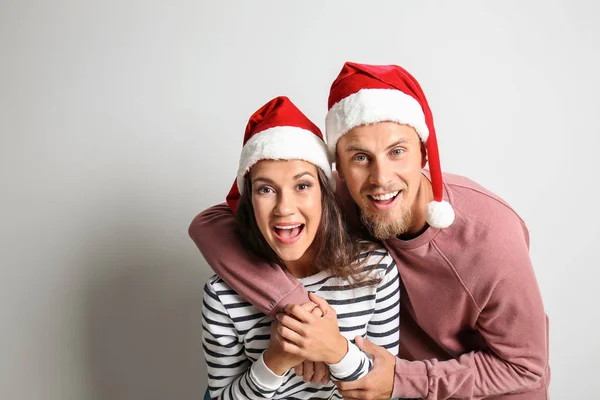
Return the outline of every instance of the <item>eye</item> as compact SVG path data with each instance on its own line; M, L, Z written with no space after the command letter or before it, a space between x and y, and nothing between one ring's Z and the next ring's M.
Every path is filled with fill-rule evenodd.
M398 156L402 155L405 151L404 149L400 148L396 149L395 148L392 152L393 157L394 156Z
M367 161L368 159L366 155L362 154L357 154L351 159L354 161L359 163L363 163Z
M299 183L297 186L297 190L302 191L308 190L312 185L311 184L307 182L302 182L304 183Z
M271 187L267 186L261 186L257 188L257 192L260 194L265 194L274 193L274 191Z

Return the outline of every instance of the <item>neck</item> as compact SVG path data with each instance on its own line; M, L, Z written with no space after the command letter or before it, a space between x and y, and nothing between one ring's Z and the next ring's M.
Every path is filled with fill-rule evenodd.
M319 272L316 266L315 259L315 255L311 248L309 248L300 259L292 261L286 261L285 264L286 268L290 274L296 278L304 278L315 274Z
M430 180L423 174L421 174L421 180L418 193L412 208L412 219L411 226L406 234L412 237L416 237L425 231L428 227L426 220L426 216L427 204L433 200L433 193Z

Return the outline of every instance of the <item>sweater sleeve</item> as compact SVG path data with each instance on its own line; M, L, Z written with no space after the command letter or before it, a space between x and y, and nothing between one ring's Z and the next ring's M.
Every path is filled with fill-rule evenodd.
M246 357L243 344L239 340L234 324L211 284L207 283L204 288L203 310L202 314L203 332L202 339L208 374L208 387L211 398L224 400L245 399L255 400L272 398L278 389L283 383L283 377L278 376L269 370L263 360L262 354L256 362Z
M288 304L301 304L309 301L307 293L303 285L284 271L279 266L271 265L252 254L244 248L237 234L235 218L234 214L226 203L221 203L208 209L199 214L192 222L189 228L189 234L213 271L243 298L255 306L262 312L268 315L273 316Z
M385 274L377 287L375 311L369 322L367 332L367 339L379 346L384 348L394 355L398 354L400 334L400 280L397 265L389 254L384 257L381 264L385 269Z
M529 255L527 231L524 225L512 224L508 228L502 225L502 233L487 241L480 255L481 269L487 271L478 281L485 282L472 292L472 297L480 311L476 327L488 346L483 350L466 353L458 358L445 361L431 360L409 362L402 359L396 359L393 397L413 397L429 399L477 399L510 393L536 385L546 375L548 364L547 321L541 297Z
M399 310L400 292L398 271L394 260L387 254L383 259L379 261L380 275L381 279L377 286L375 308L367 326L366 338L375 344L387 349L391 353L395 355L398 353L399 341ZM339 381L350 381L360 379L368 373L372 366L372 361L353 343L349 341L347 355L338 363L329 365L332 378Z

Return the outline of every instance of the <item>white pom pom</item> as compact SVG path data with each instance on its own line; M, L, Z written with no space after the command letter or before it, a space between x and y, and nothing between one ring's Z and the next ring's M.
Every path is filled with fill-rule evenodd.
M434 201L427 204L427 211L426 220L428 224L432 227L437 228L446 228L450 226L453 222L455 218L455 214L453 209L451 205L446 201L438 202Z

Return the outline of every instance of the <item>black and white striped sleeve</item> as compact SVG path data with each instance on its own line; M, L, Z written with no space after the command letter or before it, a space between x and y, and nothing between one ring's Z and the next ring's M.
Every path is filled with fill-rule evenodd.
M396 263L388 253L379 263L381 267L386 267L383 271L382 278L377 287L375 310L368 324L366 338L375 344L386 349L395 356L398 354L400 333L400 284L399 275Z
M361 351L356 345L349 341L348 342L348 351L341 361L336 364L328 364L332 379L338 381L352 381L360 378L367 374L371 367L371 363L366 354Z
M396 356L398 351L399 343L399 304L400 296L398 271L394 260L387 254L380 260L376 269L377 276L380 280L377 287L375 308L367 326L367 332L366 337L375 344L385 348ZM372 361L352 342L348 341L348 352L339 363L329 365L331 375L334 380L343 381L350 381L360 379L368 373L372 366Z
M243 344L240 340L232 320L225 307L219 298L212 284L208 282L204 288L203 310L202 314L203 328L202 342L208 371L208 388L212 399L271 399L283 382L283 377L278 376L268 369L264 363L262 355L255 363L246 356Z

